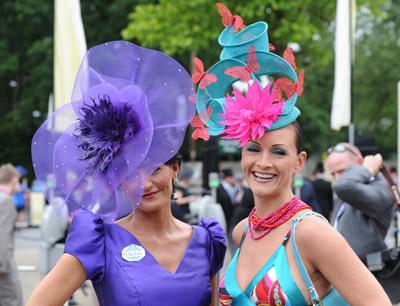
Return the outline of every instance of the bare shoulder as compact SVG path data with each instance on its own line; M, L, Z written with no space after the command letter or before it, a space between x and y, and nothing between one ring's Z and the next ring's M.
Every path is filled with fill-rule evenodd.
M321 275L342 295L349 305L391 305L383 289L361 261L344 238L332 227L326 222L318 217L314 216L305 218L299 223L296 232L296 243L304 263L311 277L313 272L315 276Z
M313 261L319 257L328 253L332 255L341 251L348 246L343 237L325 220L316 216L312 216L304 218L300 221L296 228L296 233L295 240L301 252L312 261Z
M332 236L336 237L337 235L336 231L333 228L326 220L320 217L316 216L309 216L304 218L297 224L296 229L296 242L300 244L315 243L315 241L319 241L328 238Z
M245 218L237 224L234 228L232 232L232 238L235 244L235 245L239 245L245 229L247 222L247 218Z

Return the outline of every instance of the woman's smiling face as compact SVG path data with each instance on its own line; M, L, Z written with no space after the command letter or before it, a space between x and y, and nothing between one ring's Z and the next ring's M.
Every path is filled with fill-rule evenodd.
M143 194L141 203L138 209L144 212L154 212L164 207L169 206L171 201L171 197L173 190L173 181L177 178L179 171L179 165L176 163L172 164L164 165L159 166L147 180L144 184Z
M303 168L307 155L304 151L298 153L296 146L296 130L293 124L285 127L265 133L263 137L254 141L250 140L247 145L243 146L241 163L244 175L255 197L272 199L283 198L289 198L292 192L291 190L292 176Z

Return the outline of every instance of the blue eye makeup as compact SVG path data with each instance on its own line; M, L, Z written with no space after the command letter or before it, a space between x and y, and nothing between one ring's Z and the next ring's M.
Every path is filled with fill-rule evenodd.
M252 153L259 152L260 152L260 147L256 145L250 144L246 147L246 150L249 152L254 152Z
M276 146L272 146L269 150L270 154L272 154L279 157L281 156L285 156L289 155L289 154L288 150L277 145ZM262 151L264 149L259 144L255 143L248 143L245 147L246 152L253 153L257 153Z
M273 148L272 151L273 154L279 156L284 156L288 155L288 154L287 150L280 148Z

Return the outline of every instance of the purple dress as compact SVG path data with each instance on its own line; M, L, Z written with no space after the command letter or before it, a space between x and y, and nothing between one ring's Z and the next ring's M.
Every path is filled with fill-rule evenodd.
M192 237L176 272L172 273L163 268L132 234L117 224L104 224L101 218L85 210L79 210L75 216L70 228L64 252L73 255L82 263L87 275L87 279L92 280L100 305L113 306L130 306L139 305L143 306L158 305L185 306L210 305L212 291L210 281L222 266L226 248L225 234L218 222L211 218L203 219L199 226L194 226Z

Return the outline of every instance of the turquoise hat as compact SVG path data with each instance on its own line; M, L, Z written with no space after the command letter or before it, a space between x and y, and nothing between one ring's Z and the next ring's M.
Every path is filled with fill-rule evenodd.
M223 49L220 55L221 60L229 58L235 57L242 54L247 54L251 47L254 46L256 50L263 50L269 46L269 44L267 32L268 26L266 22L256 22L256 23L249 25L239 32L234 33L234 27L230 26L224 29L219 36L218 42L223 48Z
M231 94L235 83L241 79L238 77L234 77L225 73L226 70L235 66L247 68L247 64L250 50L254 48L259 67L256 71L250 71L250 78L249 83L258 82L261 88L266 87L265 78L270 82L274 82L280 78L286 78L294 83L298 82L298 77L296 72L290 63L282 57L269 51L268 26L267 22L256 22L235 33L233 26L229 26L224 29L219 36L218 42L223 49L220 55L220 60L205 73L212 74L216 77L217 81L207 85L203 88L198 88L196 96L196 107L199 115L210 135L215 136L222 135L226 127L223 123L225 119L223 115L226 111L228 104L226 101L226 96ZM296 91L293 95L284 101L284 106L277 120L269 127L264 129L269 131L281 128L295 121L300 114L300 110L295 106L298 95Z

